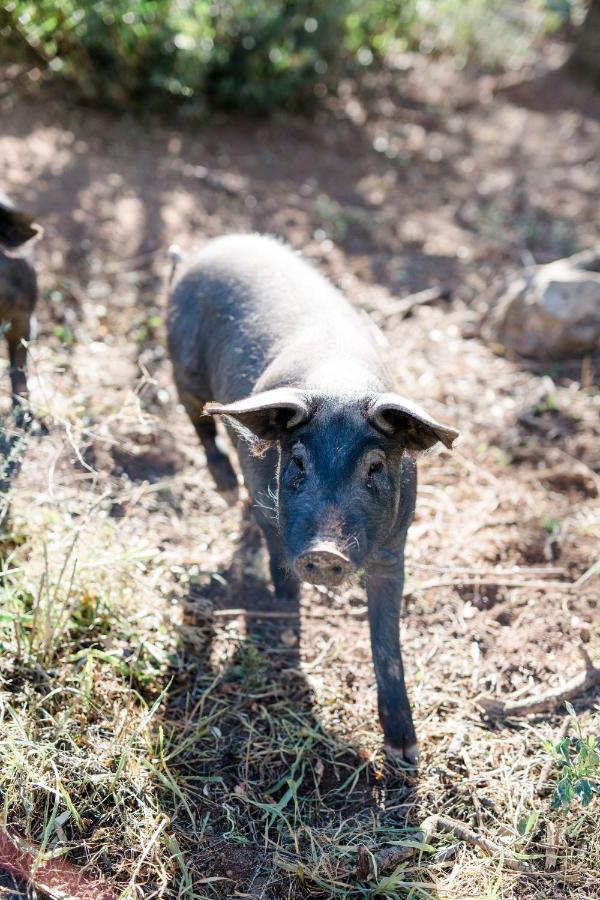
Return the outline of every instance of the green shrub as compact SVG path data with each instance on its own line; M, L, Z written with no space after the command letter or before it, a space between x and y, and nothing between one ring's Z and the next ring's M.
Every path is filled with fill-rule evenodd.
M120 106L129 103L158 108L167 97L179 98L200 111L208 107L237 107L254 111L289 105L300 105L310 96L315 84L326 77L340 55L345 0L326 3L319 0L217 0L211 3L201 0L105 0L81 3L70 0L10 0L3 12L3 36L15 48L25 46L58 73L73 81L84 98Z
M73 83L83 98L116 106L165 107L165 100L179 99L190 112L202 113L210 108L239 108L254 112L283 107L298 109L324 93L342 72L369 66L391 51L421 48L425 52L451 48L466 58L473 50L493 65L523 57L533 38L551 22L554 26L571 13L568 0L411 0L96 0L6 0L0 11L0 39L15 58L27 53Z
M600 795L600 736L583 735L574 708L570 703L565 703L577 735L563 738L556 744L550 741L544 741L544 747L553 759L560 774L552 799L551 808L566 812L577 799L584 807L590 804L596 795Z

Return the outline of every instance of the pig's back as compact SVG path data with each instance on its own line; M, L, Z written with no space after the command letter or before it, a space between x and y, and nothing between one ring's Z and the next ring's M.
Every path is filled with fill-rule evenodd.
M305 386L312 381L312 387L319 389L320 372L330 391L336 393L330 382L340 378L347 384L351 368L355 379L362 368L375 377L375 386L379 386L380 364L369 330L340 292L297 254L275 239L258 235L232 235L212 241L192 257L173 289L169 313L169 349L177 371L189 382L196 381L199 394L227 402L248 395L258 384L260 389L286 384Z

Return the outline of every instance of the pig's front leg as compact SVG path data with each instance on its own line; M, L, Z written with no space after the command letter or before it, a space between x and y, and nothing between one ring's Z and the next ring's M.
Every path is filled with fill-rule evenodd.
M278 525L276 492L277 488L276 470L278 463L278 457L275 450L269 450L264 457L253 456L247 446L241 442L237 447L247 487L251 496L253 512L262 531L268 548L270 571L276 599L299 602L299 581L290 568L284 552Z
M379 715L384 735L386 749L389 753L414 765L418 758L417 744L410 706L406 690L400 644L400 609L404 577L403 555L393 563L387 562L383 565L374 565L367 573L368 611L373 659L377 686Z
M271 576L276 598L280 600L291 601L299 601L299 581L287 565L278 529L266 516L257 511L257 519L265 538L269 555L269 563Z
M276 598L288 601L299 601L299 581L286 564L278 533L273 529L269 528L265 533L270 559L270 570L275 592Z

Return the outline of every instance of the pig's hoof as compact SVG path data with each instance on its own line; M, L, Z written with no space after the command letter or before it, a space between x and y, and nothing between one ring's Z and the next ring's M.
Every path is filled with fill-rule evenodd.
M386 753L389 759L400 763L414 767L418 766L419 756L418 746L416 743L402 748L396 748L386 743L385 746Z

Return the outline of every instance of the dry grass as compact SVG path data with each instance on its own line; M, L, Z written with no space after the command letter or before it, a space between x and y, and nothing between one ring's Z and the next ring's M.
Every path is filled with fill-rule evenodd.
M476 702L481 695L522 697L563 683L581 669L580 643L600 661L598 570L599 395L593 384L594 360L533 372L465 336L480 321L485 282L502 276L515 239L509 191L496 197L503 223L488 219L472 238L470 261L454 271L465 241L464 219L475 215L456 194L452 166L434 171L427 149L474 143L477 166L501 180L509 163L532 192L546 190L546 170L515 159L508 121L526 119L528 148L559 157L564 148L553 118L497 100L445 133L435 129L434 111L444 79L431 83L418 74L411 116L422 106L422 131L394 136L436 186L436 197L421 194L404 240L430 226L428 237L397 260L388 231L405 196L376 168L382 153L361 146L348 164L348 183L374 166L363 184L367 243L355 249L352 219L347 242L333 245L314 228L331 224L310 198L340 181L337 151L328 156L322 134L292 136L302 157L278 174L265 156L265 186L278 192L279 205L253 216L246 180L238 197L204 194L202 238L218 230L255 227L284 233L310 253L382 325L390 343L390 361L408 393L427 400L434 415L446 406L464 435L457 451L423 459L417 517L410 534L404 655L423 758L418 772L392 767L382 755L362 587L355 585L338 595L306 589L297 617L260 617L273 609L259 535L242 507L231 508L214 492L190 426L174 403L161 323L160 255L136 255L137 200L121 196L116 213L105 195L112 171L129 165L118 141L138 140L126 123L109 157L95 118L70 123L90 140L78 220L98 241L90 261L43 258L42 336L33 351L33 403L47 430L14 442L9 414L2 419L14 462L3 532L0 615L0 792L3 821L52 852L107 875L126 897L388 898L588 898L600 891L599 799L566 812L551 809L551 793L559 774L543 744L559 732L564 713L488 721ZM149 211L162 201L173 239L188 240L194 214L180 160L205 164L181 135L169 136L142 165L166 178L160 199L149 179L144 185ZM507 851L495 855L445 834L435 834L391 872L363 878L354 872L361 855L417 842L420 823L433 814L453 817ZM406 322L385 313L391 292L378 285L414 256L410 279L449 283L453 302L419 309ZM12 134L4 148L15 185L21 176L19 152L68 158L73 135L40 126L32 138ZM568 237L585 246L593 225L584 174L566 169L574 210ZM219 131L214 168L249 167L260 198L259 173L237 152L239 133ZM583 735L600 734L597 697L591 694L574 703ZM298 193L294 172L312 169L314 147L323 156L317 191ZM563 237L550 235L536 219L533 242L541 254L561 253ZM596 146L596 124L581 113L581 153ZM69 206L46 232L60 246L71 220ZM273 125L266 147L287 139L286 126ZM58 186L69 190L79 177L67 164ZM369 141L390 119L384 115L364 127ZM530 873L514 872L509 855L529 863ZM330 139L346 141L343 125L330 125ZM458 201L463 225L452 224L449 208ZM105 172L88 183L95 164Z
M339 597L307 591L298 620L214 615L219 608L269 609L258 536L246 517L224 505L194 463L166 441L161 416L143 408L153 405L142 380L113 411L84 403L63 419L46 415L48 433L32 436L13 495L2 582L2 729L0 780L5 820L41 844L44 852L68 852L71 859L109 874L127 897L357 897L377 896L588 897L600 884L600 846L595 805L565 813L550 810L549 795L536 787L558 719L549 716L496 724L482 720L475 699L483 692L527 691L581 668L575 657L581 632L598 655L597 588L593 576L575 591L567 586L586 571L599 526L594 503L573 506L530 479L526 498L509 462L467 437L455 457L446 453L426 460L419 509L410 548L405 652L423 752L419 773L391 769L382 754L376 717L362 591L355 587ZM415 843L419 824L434 811L454 817L532 863L532 875L515 874L506 858L488 858L479 848L460 844L450 860L436 861L436 853L453 840L440 835L391 872L362 882L353 875L359 850ZM542 523L552 515L561 521L562 563L526 565L524 546L549 536ZM135 481L117 467L169 466L174 455L174 474ZM598 720L584 703L581 724L584 733L598 731ZM415 377L427 370L427 361L415 355ZM551 651L539 644L539 614ZM178 431L187 432L186 422L170 412ZM509 363L501 364L506 378L517 375Z

